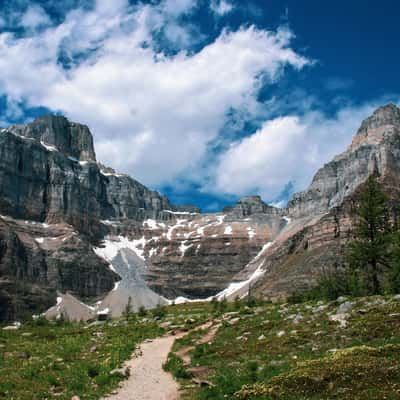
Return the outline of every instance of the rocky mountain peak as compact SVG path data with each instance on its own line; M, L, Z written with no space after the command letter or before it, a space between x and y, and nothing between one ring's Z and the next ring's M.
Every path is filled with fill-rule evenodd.
M274 207L270 206L262 201L261 197L257 195L251 196L245 196L239 199L233 207L225 208L224 211L228 213L233 215L238 218L241 218L256 214L278 214L279 210Z
M360 146L365 144L374 145L381 143L385 136L400 132L400 109L394 103L390 103L375 110L374 113L363 121L353 140L349 150L352 151Z
M93 144L93 138L89 128L85 125L72 122L63 116L55 115L47 115L36 119L31 123L24 125L15 125L9 128L8 130L18 135L39 141L44 145L50 146L67 156L72 157L80 161L96 161L96 157Z

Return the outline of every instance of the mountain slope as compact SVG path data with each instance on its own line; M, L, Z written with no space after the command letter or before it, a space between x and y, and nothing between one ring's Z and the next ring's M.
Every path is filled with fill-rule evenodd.
M349 238L351 202L355 199L364 182L372 174L377 175L391 199L393 206L397 205L400 198L400 109L391 103L376 110L372 116L363 121L351 144L347 150L322 167L316 174L309 188L305 191L294 195L288 206L287 213L292 219L292 223L277 236L275 246L263 255L265 262L265 274L256 285L255 292L266 297L284 297L291 293L309 288L315 284L315 279L322 270L342 263L343 247Z
M258 295L270 298L281 297L312 286L320 270L341 262L342 248L348 239L350 226L349 211L351 203L369 174L377 174L395 204L400 197L400 109L390 104L378 109L362 123L349 148L321 168L306 191L295 194L285 210L269 206L257 196L247 196L220 213L202 214L198 208L174 206L169 200L126 175L117 173L97 162L89 129L59 116L42 117L28 125L11 127L0 132L0 299L5 306L1 308L0 319L14 319L28 313L41 312L55 304L57 296L66 301L51 310L67 309L67 303L79 309L79 301L71 300L71 296L95 305L93 313L107 309L113 315L121 315L130 296L134 310L141 306L152 307L169 299L182 298L195 299L213 296L233 298L246 295L250 289ZM90 313L84 308L79 313Z

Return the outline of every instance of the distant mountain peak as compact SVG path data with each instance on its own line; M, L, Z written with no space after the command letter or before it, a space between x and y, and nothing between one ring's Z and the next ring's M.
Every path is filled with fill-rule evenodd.
M21 136L34 139L43 143L43 144L52 146L59 151L67 156L73 157L80 161L96 161L96 157L93 142L93 138L89 128L85 125L69 121L66 117L59 115L47 115L38 118L26 125L15 125L7 129Z
M368 144L371 145L376 145L382 142L385 136L400 132L400 108L393 103L389 103L376 109L371 116L364 120L353 139L352 143L349 150L352 151L362 145Z

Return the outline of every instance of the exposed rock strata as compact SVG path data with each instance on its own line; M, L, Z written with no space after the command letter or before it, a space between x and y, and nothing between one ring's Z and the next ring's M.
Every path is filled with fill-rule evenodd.
M265 254L265 275L256 285L256 292L266 297L284 297L291 293L309 288L315 284L315 279L324 268L331 268L343 261L343 247L349 238L350 220L350 205L370 174L378 175L395 208L400 198L400 109L391 104L376 110L371 117L367 118L362 124L348 149L318 171L307 191L294 195L288 206L288 214L293 220L292 224L282 231L276 239L278 245Z
M181 296L192 298L209 296L221 291L233 282L246 281L262 268L264 276L244 286L236 294L242 295L251 285L254 292L269 298L280 297L312 286L319 271L340 262L341 250L349 235L349 205L366 178L373 173L378 174L394 202L398 201L400 184L400 110L393 104L377 109L372 116L364 121L348 149L321 168L306 191L294 195L287 208L282 210L267 205L257 196L247 196L219 214L200 214L196 207L176 207L164 197L130 178L96 162L92 138L88 128L57 116L41 118L26 126L15 126L0 132L0 213L7 216L0 219L0 300L2 304L0 319L12 319L28 312L35 312L54 304L57 292L68 293L82 300L93 301L106 296L103 305L112 307L116 316L130 296L135 300L134 307L157 304L161 299L155 292L171 298ZM103 259L93 252L93 247L100 248L103 238L123 244L117 258ZM79 308L79 301L66 297L66 304L74 304ZM109 267L110 262L120 269L115 273ZM123 269L131 270L127 276ZM122 277L120 284L114 285Z

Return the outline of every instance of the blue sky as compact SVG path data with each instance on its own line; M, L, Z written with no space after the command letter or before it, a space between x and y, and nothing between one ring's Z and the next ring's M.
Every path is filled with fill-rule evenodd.
M94 135L98 159L122 172L128 173L145 184L162 192L179 204L194 203L206 210L218 210L243 195L260 194L265 201L283 204L292 193L305 188L318 168L347 146L361 121L378 106L391 101L399 104L400 86L398 67L400 63L398 19L400 15L400 2L387 0L365 2L356 0L331 2L309 1L162 0L143 2L124 0L68 0L64 2L18 0L0 2L0 126L28 121L37 116L52 112L65 114L70 119L89 125Z

